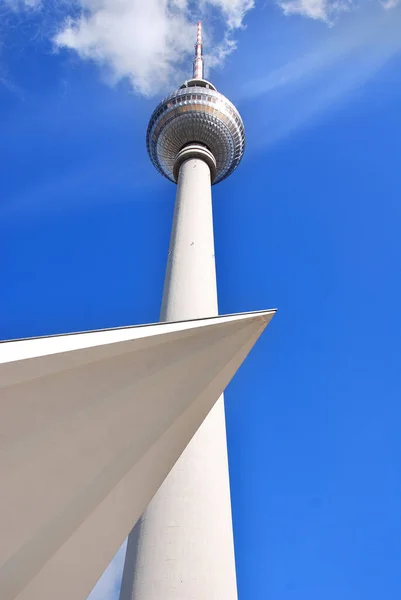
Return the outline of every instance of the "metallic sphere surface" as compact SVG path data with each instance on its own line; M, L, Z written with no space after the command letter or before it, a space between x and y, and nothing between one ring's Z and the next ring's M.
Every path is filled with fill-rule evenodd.
M170 180L176 182L174 167L177 156L184 146L193 143L204 145L212 152L216 162L216 172L213 183L217 183L230 175L239 164L243 155L245 146L245 134L243 122L237 109L228 99L215 90L214 86L205 80L190 80L161 101L154 111L150 119L147 132L147 149L152 162L158 171Z

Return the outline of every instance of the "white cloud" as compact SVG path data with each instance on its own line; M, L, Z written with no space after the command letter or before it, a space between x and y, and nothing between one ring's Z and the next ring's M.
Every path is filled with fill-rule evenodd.
M203 0L202 4L204 5L209 4L221 10L227 22L228 28L237 28L241 27L245 14L255 6L255 0Z
M318 20L329 22L339 13L351 9L353 4L352 0L278 0L278 4L282 9L286 15L296 14Z
M65 48L75 51L81 58L93 61L103 67L109 81L116 82L127 77L136 91L145 94L155 93L164 88L168 82L181 80L190 74L190 57L193 51L195 36L195 23L200 10L195 16L192 2L188 0L77 0L82 10L77 18L66 18L54 40L57 48ZM232 31L241 26L246 12L254 6L254 0L202 0L200 11L204 12L211 7L218 10L223 23L223 34L220 41L212 45L217 49L209 61L209 66L218 66L235 47L235 43L232 38Z
M316 33L315 38L306 40L304 48L298 44L294 46L291 59L287 52L282 62L276 56L276 67L268 69L266 74L257 79L247 81L242 87L242 102L253 102L254 130L248 126L248 138L255 149L258 143L272 144L288 135L293 131L311 121L317 116L351 99L356 91L361 88L396 55L401 53L401 38L399 34L401 26L401 10L383 11L379 2L370 2L365 9L351 13L348 19L340 20L335 27Z
M82 0L83 13L76 19L68 18L55 38L56 45L76 51L81 58L94 61L107 69L110 78L116 82L127 76L136 90L147 95L160 89L171 76L173 66L180 62L180 57L188 53L193 45L193 30L189 31L185 10L177 8L178 3L161 0Z
M285 15L297 15L327 22L328 24L332 24L336 17L341 13L360 8L364 0L276 0L277 4L283 11ZM378 0L385 9L389 9L394 8L400 4L401 0Z
M400 0L387 0L383 2L382 3L385 9L390 9L394 8L400 4Z

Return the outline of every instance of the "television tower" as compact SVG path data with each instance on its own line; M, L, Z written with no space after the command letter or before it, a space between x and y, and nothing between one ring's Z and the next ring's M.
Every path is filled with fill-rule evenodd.
M203 77L201 27L199 23L193 77L160 103L152 115L147 132L148 153L158 170L178 186L160 323L0 342L0 480L3 484L0 499L0 600L84 600L130 531L121 591L121 600L233 600L237 598L225 426L223 391L275 313L275 309L218 317L214 252L211 186L229 175L240 162L244 149L244 127L236 108Z
M193 77L159 103L151 116L146 135L147 148L151 161L159 172L178 185L160 318L169 322L215 316L218 312L214 248L211 186L228 177L238 165L243 155L245 144L244 126L240 114L232 103L204 78L204 65L202 53L202 27L199 21L193 66ZM129 536L121 592L120 600L235 600L237 595L225 424L224 401L221 396L179 459Z

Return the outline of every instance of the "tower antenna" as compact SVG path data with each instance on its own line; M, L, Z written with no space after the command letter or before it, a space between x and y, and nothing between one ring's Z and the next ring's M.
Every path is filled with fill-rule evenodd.
M203 79L203 73L204 67L202 51L203 50L202 35L202 22L198 20L197 29L197 38L195 46L195 55L193 63L193 79Z

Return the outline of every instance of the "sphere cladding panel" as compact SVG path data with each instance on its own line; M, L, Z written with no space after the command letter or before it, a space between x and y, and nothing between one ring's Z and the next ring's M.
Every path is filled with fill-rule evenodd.
M241 160L245 146L245 134L242 120L235 106L219 92L203 87L194 86L180 89L170 94L157 106L150 119L147 134L147 148L152 162L159 172L170 180L174 182L173 168L177 154L185 145L194 142L202 143L210 149L216 160L216 176L213 183L217 183L232 173Z

